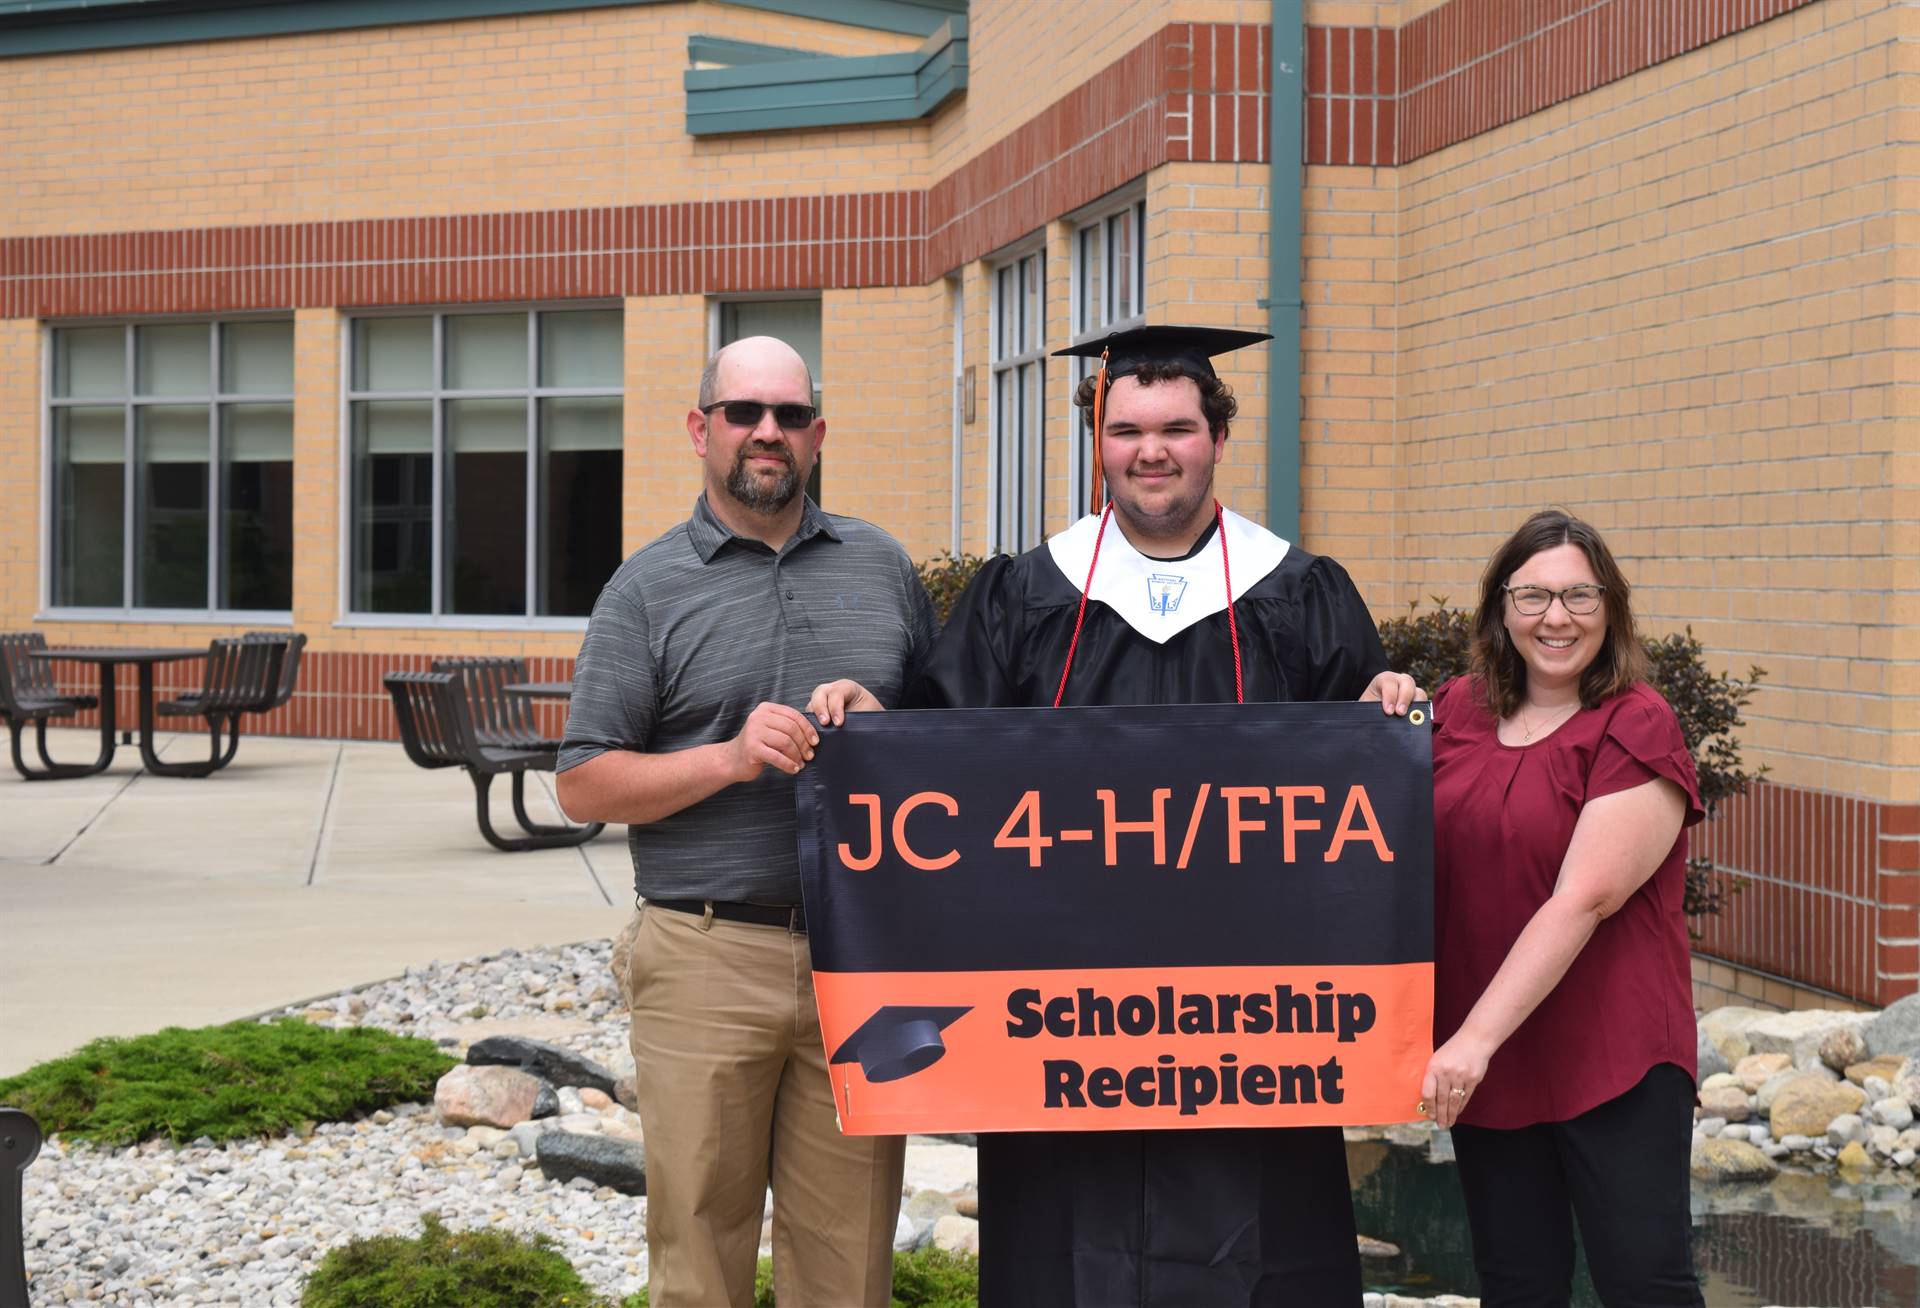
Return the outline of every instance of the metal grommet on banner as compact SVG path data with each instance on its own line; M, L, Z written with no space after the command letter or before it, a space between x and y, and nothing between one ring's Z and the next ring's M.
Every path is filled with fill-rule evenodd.
M1417 726L1423 725L1426 720L1426 711L1415 707L1408 712L1407 719L1410 725Z

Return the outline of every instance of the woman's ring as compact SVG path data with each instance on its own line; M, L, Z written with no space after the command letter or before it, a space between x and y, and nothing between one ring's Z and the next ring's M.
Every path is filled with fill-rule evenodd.
M1450 1093L1454 1097L1464 1098L1466 1093L1464 1089L1455 1086Z

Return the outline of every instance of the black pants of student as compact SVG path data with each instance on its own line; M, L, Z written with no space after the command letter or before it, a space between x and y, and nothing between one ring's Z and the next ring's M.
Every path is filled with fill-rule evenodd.
M1508 1130L1458 1125L1452 1133L1470 1224L1484 1308L1564 1308L1569 1303L1575 1259L1573 1222L1576 1218L1595 1289L1608 1308L1651 1308L1669 1305L1700 1306L1703 1302L1690 1253L1689 1171L1694 1085L1687 1073L1670 1063L1654 1066L1635 1088L1571 1120Z
M1343 1137L1338 1128L1311 1128L987 1134L979 1137L981 1308L1357 1308L1363 1297Z

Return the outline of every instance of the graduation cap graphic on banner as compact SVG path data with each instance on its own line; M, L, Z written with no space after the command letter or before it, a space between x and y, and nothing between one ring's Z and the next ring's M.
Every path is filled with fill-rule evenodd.
M837 1048L829 1062L834 1065L858 1061L869 1082L881 1083L903 1079L927 1068L944 1056L946 1049L940 1031L971 1010L971 1006L886 1005L877 1010Z

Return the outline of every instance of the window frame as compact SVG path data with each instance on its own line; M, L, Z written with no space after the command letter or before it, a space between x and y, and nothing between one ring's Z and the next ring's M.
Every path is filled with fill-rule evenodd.
M1098 340L1109 334L1146 325L1146 200L1143 186L1123 190L1072 216L1070 296L1070 341L1076 345ZM1090 499L1094 436L1076 410L1068 443L1069 513L1075 520L1095 509ZM1112 231L1118 218L1131 216L1130 315L1115 317ZM1087 321L1084 290L1089 233L1100 232L1101 249L1100 322ZM1098 371L1098 359L1073 358L1069 395L1076 391L1083 380Z
M549 387L539 385L539 314L575 311L614 311L620 313L622 354L624 359L627 320L621 300L583 300L383 307L341 314L339 339L337 568L336 625L345 628L585 631L588 616L538 615L539 522L539 410L542 399L616 397L623 403L623 501L625 377L614 387ZM447 439L444 405L448 400L520 399L526 402L527 469L523 569L524 605L520 614L464 614L445 612L445 495ZM407 613L354 610L354 403L372 401L415 401L429 404L432 449L431 551L428 611ZM518 313L527 315L528 382L522 387L454 388L446 384L446 318L458 316L497 316ZM425 389L359 390L354 387L355 325L366 320L430 317L434 386Z
M988 395L988 552L1022 552L1045 542L1046 341L1047 295L1045 234L1038 234L993 257L987 265L989 350ZM1025 279L1029 262L1033 267L1035 315L1034 340L1017 340L1014 353L1002 355L1003 275L1011 273L1015 279L1015 295L1023 305L1027 300ZM1010 436L1003 429L1000 398L1001 377L1012 374L1016 411L1021 411L1027 371L1032 369L1034 411L1029 429ZM1017 476L1009 481L1009 455L1018 459ZM1023 476L1031 470L1031 485ZM1013 524L1006 522L1010 508ZM1030 511L1032 522L1022 520Z
M56 318L41 323L40 434L39 619L72 622L133 622L177 624L291 626L293 619L293 593L284 609L225 608L218 605L222 556L222 415L226 407L247 404L283 404L294 411L297 384L285 392L226 392L221 389L221 334L228 325L270 322L294 325L295 318L281 310L200 315L135 315L104 320ZM197 609L134 604L139 536L137 529L137 457L140 410L144 408L202 406L208 410L207 517L207 605ZM55 601L60 506L59 469L55 448L56 414L59 409L118 407L122 412L121 606L59 605ZM139 328L205 326L209 335L208 390L188 395L140 395L137 390ZM123 331L123 386L117 397L59 397L54 394L57 362L57 332L116 327ZM297 342L289 348L297 356Z

